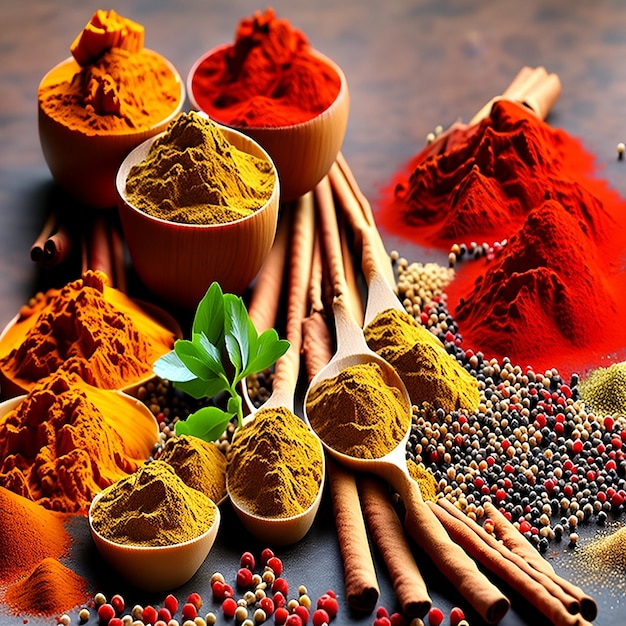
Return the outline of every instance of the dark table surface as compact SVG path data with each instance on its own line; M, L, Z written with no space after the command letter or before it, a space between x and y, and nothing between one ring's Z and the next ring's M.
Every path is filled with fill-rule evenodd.
M371 0L315 1L289 0L272 3L278 14L306 33L314 46L341 65L347 77L351 93L350 119L343 149L362 189L375 206L381 188L424 144L425 136L439 124L445 127L459 118L466 121L490 98L500 93L523 65L543 65L561 78L563 89L548 122L583 140L605 177L622 195L626 194L625 162L617 160L616 144L626 139L626 4L620 0L586 1L511 1ZM44 221L53 184L40 149L36 120L36 95L39 82L48 69L68 55L70 43L97 8L112 8L146 26L146 45L168 57L184 77L198 56L213 46L231 41L238 20L266 6L231 0L129 0L116 6L103 6L91 0L33 0L0 4L0 327L9 322L23 302L38 289L62 281L62 275L41 273L29 259L29 249ZM329 503L325 502L312 532L301 543L283 551L287 577L294 585L305 584L313 597L332 587L342 594L343 582ZM233 577L241 551L256 547L225 506L225 523L206 565L188 587L208 595L208 577L217 569ZM83 527L78 526L73 557L77 569L93 579L105 591L115 590ZM600 602L599 625L623 624L624 588L617 576L615 587L591 590ZM422 565L436 605L447 611L455 604L465 605L425 561ZM513 608L502 625L542 623L541 617L512 592ZM396 248L410 261L437 261L409 242L386 236L388 248ZM377 558L382 603L395 610L395 600L383 565ZM555 545L551 555L557 568L571 578L566 545ZM372 617L350 616L344 607L336 623L372 623ZM0 616L0 624L22 623L20 618ZM471 625L481 621L469 612Z

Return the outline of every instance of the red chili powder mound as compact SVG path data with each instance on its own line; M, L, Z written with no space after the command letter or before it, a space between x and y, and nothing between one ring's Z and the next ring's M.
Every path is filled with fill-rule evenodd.
M383 205L377 217L381 227L426 247L449 248L452 243L509 241L493 262L464 263L447 290L449 309L457 321L466 348L482 352L489 358L510 358L514 364L533 367L537 372L555 367L564 375L624 359L626 351L626 328L621 319L626 308L624 250L626 246L626 201L594 174L594 157L585 151L581 142L551 127L522 106L501 100L494 105L490 116L474 127L457 129L442 153L427 148L410 163L411 172L398 175L392 200Z
M331 66L314 54L304 33L292 27L287 19L278 19L271 8L263 13L256 11L252 17L242 19L237 28L234 44L224 47L201 62L193 75L191 89L199 106L212 118L224 124L248 127L276 127L302 123L325 111L335 101L340 89L340 78Z
M70 519L70 515L48 510L34 502L3 487L0 487L0 534L2 545L0 552L0 586L10 583L30 571L45 557L60 558L69 551L71 538L64 524Z
M615 350L616 333L607 326L606 319L617 320L622 307L611 279L607 261L592 241L581 247L581 240L591 237L581 234L582 226L556 202L548 201L530 213L524 225L511 239L494 261L486 265L484 273L477 277L469 292L462 295L452 286L449 298L450 307L455 307L455 316L466 347L482 351L488 358L509 356L514 364L531 365L537 372L555 367L564 375L579 371L584 364L593 363ZM622 334L620 346L626 346L626 332Z
M57 615L68 611L88 601L90 595L86 580L54 558L45 558L30 572L28 576L8 587L5 596L6 602L16 615Z
M602 238L612 221L603 203L604 195L598 185L581 185L581 178L589 178L594 169L593 156L585 152L580 141L540 120L525 107L506 101L494 103L491 115L475 126L457 131L442 153L431 154L428 147L414 158L395 178L392 189L385 190L377 220L383 229L426 246L447 249L454 243L468 243L472 240L492 242L510 237L523 223L529 212L549 199L559 200L565 210L583 218L590 234Z

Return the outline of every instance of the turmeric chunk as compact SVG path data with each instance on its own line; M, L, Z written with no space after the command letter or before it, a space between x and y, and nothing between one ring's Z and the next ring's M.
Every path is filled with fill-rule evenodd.
M79 65L84 66L91 64L107 51L113 48L121 48L131 53L142 51L144 43L144 27L130 19L120 16L113 10L97 10L83 30L75 39L70 47L71 53Z

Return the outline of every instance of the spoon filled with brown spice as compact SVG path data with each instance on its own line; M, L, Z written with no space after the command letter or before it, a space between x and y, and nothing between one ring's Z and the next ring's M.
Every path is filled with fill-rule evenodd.
M309 531L319 507L323 489L325 470L324 452L319 440L304 421L294 413L294 397L299 371L302 321L306 315L307 293L312 261L314 237L314 215L312 194L307 194L300 199L294 208L290 255L289 293L287 307L286 336L290 344L286 353L276 362L271 396L263 405L245 418L241 427L235 431L227 459L226 486L233 506L241 521L256 538L274 545L290 545L302 538Z

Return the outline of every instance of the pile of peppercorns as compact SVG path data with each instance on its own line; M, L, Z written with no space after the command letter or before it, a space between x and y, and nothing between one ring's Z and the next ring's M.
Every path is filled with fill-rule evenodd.
M425 404L414 408L412 429L407 449L408 457L425 465L437 478L441 492L474 519L483 519L483 503L488 500L499 507L540 550L546 550L550 541L567 537L572 544L578 541L578 525L592 520L603 525L610 516L622 514L626 501L626 425L623 416L599 416L588 410L578 395L578 376L574 374L569 382L564 381L555 369L540 374L514 365L506 358L501 361L485 359L482 354L463 349L457 326L447 310L445 296L440 296L416 318L441 339L447 350L478 380L481 406L473 413L448 413Z

